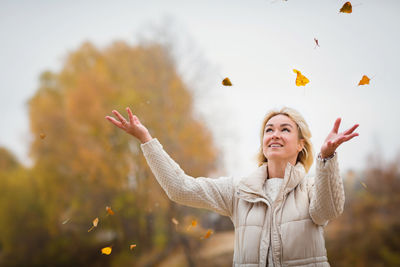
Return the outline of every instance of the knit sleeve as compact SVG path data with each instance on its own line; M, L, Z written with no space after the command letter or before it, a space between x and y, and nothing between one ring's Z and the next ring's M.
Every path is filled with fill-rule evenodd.
M140 145L147 162L155 177L170 199L175 202L184 205L199 208L209 209L225 216L232 216L234 190L232 177L209 178L203 177L194 178L186 174L174 160L167 154L158 140L155 138L145 143Z
M345 199L343 183L342 179L339 174L339 170L337 158L337 153L330 159L325 161L317 157L316 168L316 176L309 191L310 203L309 212L312 219L316 224L325 226L328 222L328 221L337 217L343 212Z

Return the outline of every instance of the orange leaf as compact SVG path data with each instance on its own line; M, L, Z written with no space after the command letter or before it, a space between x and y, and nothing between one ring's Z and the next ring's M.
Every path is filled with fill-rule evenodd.
M197 220L192 220L191 225L190 224L187 228L188 232L192 227L196 227L197 225Z
M136 244L131 244L130 246L130 250L133 250L136 246Z
M93 222L93 226L87 231L89 232L95 227L97 227L99 220L97 217L93 220L92 224Z
M305 76L301 74L301 72L295 69L292 70L297 74L296 80L295 83L296 81L296 86L304 86L308 83L309 83L308 77L307 79Z
M358 85L358 86L361 85L369 84L370 79L365 75L363 75L363 76Z
M346 2L342 7L340 10L340 12L345 13L352 13L352 6L350 2Z
M110 255L112 251L112 248L110 247L105 247L101 249L101 253L103 254Z
M222 84L225 86L232 86L232 84L229 78L227 76L224 80L223 78Z
M203 237L205 239L209 238L211 235L212 233L213 235L213 231L209 229Z
M110 207L108 206L106 206L106 210L108 214L113 215L114 215L114 213Z

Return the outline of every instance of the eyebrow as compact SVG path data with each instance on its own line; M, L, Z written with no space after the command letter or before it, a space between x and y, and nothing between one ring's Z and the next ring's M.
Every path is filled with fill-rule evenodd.
M288 124L289 123L285 123L280 125L282 127L287 126L291 126L289 127L293 128L292 125ZM265 128L267 128L269 126L273 126L273 124L267 124Z

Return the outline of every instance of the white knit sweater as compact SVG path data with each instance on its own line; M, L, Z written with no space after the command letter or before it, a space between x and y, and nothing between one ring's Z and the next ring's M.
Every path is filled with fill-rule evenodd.
M267 179L264 185L264 191L267 196L274 202L278 194L283 181L283 178L270 178L268 179ZM272 258L271 245L268 250L268 267L273 267L273 260ZM271 238L270 235L269 238Z

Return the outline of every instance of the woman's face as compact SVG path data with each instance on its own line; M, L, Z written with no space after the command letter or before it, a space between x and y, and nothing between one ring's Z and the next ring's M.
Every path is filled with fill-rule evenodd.
M301 151L304 145L304 139L299 140L298 135L298 131L296 123L286 115L279 114L269 119L264 129L263 146L263 152L268 161L285 161L289 162L293 165L295 165L298 153Z

